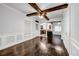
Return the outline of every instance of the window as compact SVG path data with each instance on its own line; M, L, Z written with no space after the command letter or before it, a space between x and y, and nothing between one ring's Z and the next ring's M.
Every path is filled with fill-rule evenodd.
M61 32L61 26L57 25L59 26L56 25L54 29L55 32Z
M54 31L57 32L61 32L61 22L55 22L54 25Z

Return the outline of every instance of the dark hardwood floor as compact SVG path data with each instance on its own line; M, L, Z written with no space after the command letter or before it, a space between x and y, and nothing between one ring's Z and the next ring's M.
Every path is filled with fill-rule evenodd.
M53 35L52 44L48 43L44 37L41 41L40 37L37 37L32 39L19 44L13 46L0 51L0 55L3 56L68 56L69 55L63 43L63 41L62 41L60 36L55 35L54 37Z
M61 36L59 35L54 35L52 41L52 43L47 42L46 43L44 39L43 41L41 42L45 44L44 45L47 47L45 49L43 45L40 46L42 47L39 46L40 44L36 47L36 51L37 50L34 54L34 55L41 56L69 56L68 52L67 51L67 50L64 45L63 40L61 40Z

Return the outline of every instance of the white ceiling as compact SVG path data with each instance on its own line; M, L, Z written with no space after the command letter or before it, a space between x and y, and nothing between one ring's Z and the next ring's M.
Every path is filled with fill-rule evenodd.
M10 6L20 11L25 14L27 14L32 13L37 11L33 8L27 3L6 3L6 5ZM62 10L58 10L53 12L48 13L47 15L49 19L57 18L62 17L63 17L63 11L64 13L63 8ZM36 4L40 7L39 8L43 10L53 7L60 5L62 4L60 3L38 3ZM38 17L37 15L36 20Z
M6 5L10 6L22 12L23 13L28 14L29 13L36 12L36 10L32 8L29 4L25 3L6 3Z
M43 10L53 7L60 5L62 4L59 3L38 3L36 4L40 7L39 8Z

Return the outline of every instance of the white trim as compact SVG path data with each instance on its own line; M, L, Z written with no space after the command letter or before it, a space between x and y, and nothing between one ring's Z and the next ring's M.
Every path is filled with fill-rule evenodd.
M79 46L79 42L77 41L73 38L71 38L71 42L75 43L78 47Z
M73 41L71 44L76 48L79 50L79 46L77 46L77 43L76 45Z
M0 50L5 49L7 48L15 45L23 42L31 39L37 37L37 35L33 36L31 36L25 39L23 38L24 39L18 42L14 42L11 44L10 44L3 46L0 47Z
M72 54L72 50L71 45L74 46L75 49L78 50L78 52L75 53L78 53L79 51L79 46L79 42L74 39L75 38L70 38L70 55L73 56Z

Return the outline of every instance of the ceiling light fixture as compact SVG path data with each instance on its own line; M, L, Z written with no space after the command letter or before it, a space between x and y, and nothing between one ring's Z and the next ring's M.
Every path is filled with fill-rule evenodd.
M43 17L43 15L44 17L46 13L41 11L39 15L39 19L40 17L42 20Z
M41 11L39 14L39 18L42 19L43 17L43 13Z
M38 17L42 19L44 17L41 15Z

